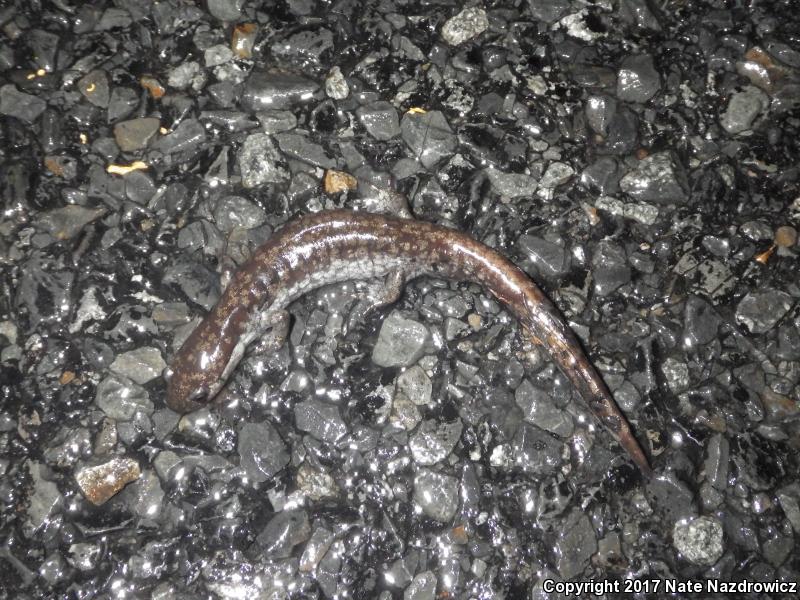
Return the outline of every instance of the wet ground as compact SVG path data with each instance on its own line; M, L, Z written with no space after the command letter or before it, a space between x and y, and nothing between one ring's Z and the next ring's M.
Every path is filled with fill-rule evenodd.
M686 2L539 0L494 3L210 0L7 0L0 9L0 407L0 595L4 598L405 598L533 599L555 597L556 582L618 582L581 591L610 597L729 597L706 582L736 583L741 597L782 597L799 578L800 316L799 221L800 13L792 2ZM393 189L406 195L416 218L460 229L502 252L527 271L560 307L614 394L656 469L653 479L644 479L546 356L522 346L514 322L479 286L424 278L409 282L399 303L358 319L369 285L357 281L322 289L293 303L291 337L278 353L252 348L213 409L181 416L166 408L162 371L240 263L288 219L325 208L367 207ZM667 587L687 580L702 586L690 593ZM770 593L753 584L785 585Z

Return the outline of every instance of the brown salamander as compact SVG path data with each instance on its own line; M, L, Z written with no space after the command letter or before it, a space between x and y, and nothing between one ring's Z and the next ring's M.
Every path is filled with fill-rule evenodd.
M308 215L288 223L255 251L251 258L237 271L217 304L186 340L173 359L168 380L167 405L178 413L199 409L214 398L237 365L251 341L265 335L279 348L288 332L289 317L286 308L293 300L323 285L354 279L387 278L380 305L396 301L406 280L423 275L476 282L497 298L520 322L523 335L547 350L566 377L570 380L593 413L625 449L644 474L652 472L647 459L601 377L589 361L576 338L557 309L529 277L501 254L463 233L425 222L374 214L337 210Z

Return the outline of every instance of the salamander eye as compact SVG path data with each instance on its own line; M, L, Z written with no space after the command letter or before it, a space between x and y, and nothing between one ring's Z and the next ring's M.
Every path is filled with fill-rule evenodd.
M209 393L208 387L202 386L193 391L188 397L188 401L195 403L203 403L207 400Z

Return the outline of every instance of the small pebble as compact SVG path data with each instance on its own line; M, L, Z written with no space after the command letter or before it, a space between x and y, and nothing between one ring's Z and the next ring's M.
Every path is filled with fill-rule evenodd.
M781 226L776 230L774 240L775 244L780 247L789 248L793 246L797 243L797 231L794 227L788 226Z

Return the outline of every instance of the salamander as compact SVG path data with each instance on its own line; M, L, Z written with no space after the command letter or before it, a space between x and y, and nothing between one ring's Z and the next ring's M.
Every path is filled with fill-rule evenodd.
M181 414L206 406L220 390L254 339L264 337L278 349L289 331L288 305L295 299L321 286L343 281L386 278L378 304L389 304L399 299L405 281L423 275L478 283L502 303L520 324L521 335L545 349L602 425L613 435L644 474L651 474L650 464L602 378L590 362L577 339L553 303L527 275L502 254L459 231L408 218L334 209L294 219L271 236L236 272L216 305L192 332L175 355L168 372L167 405Z

